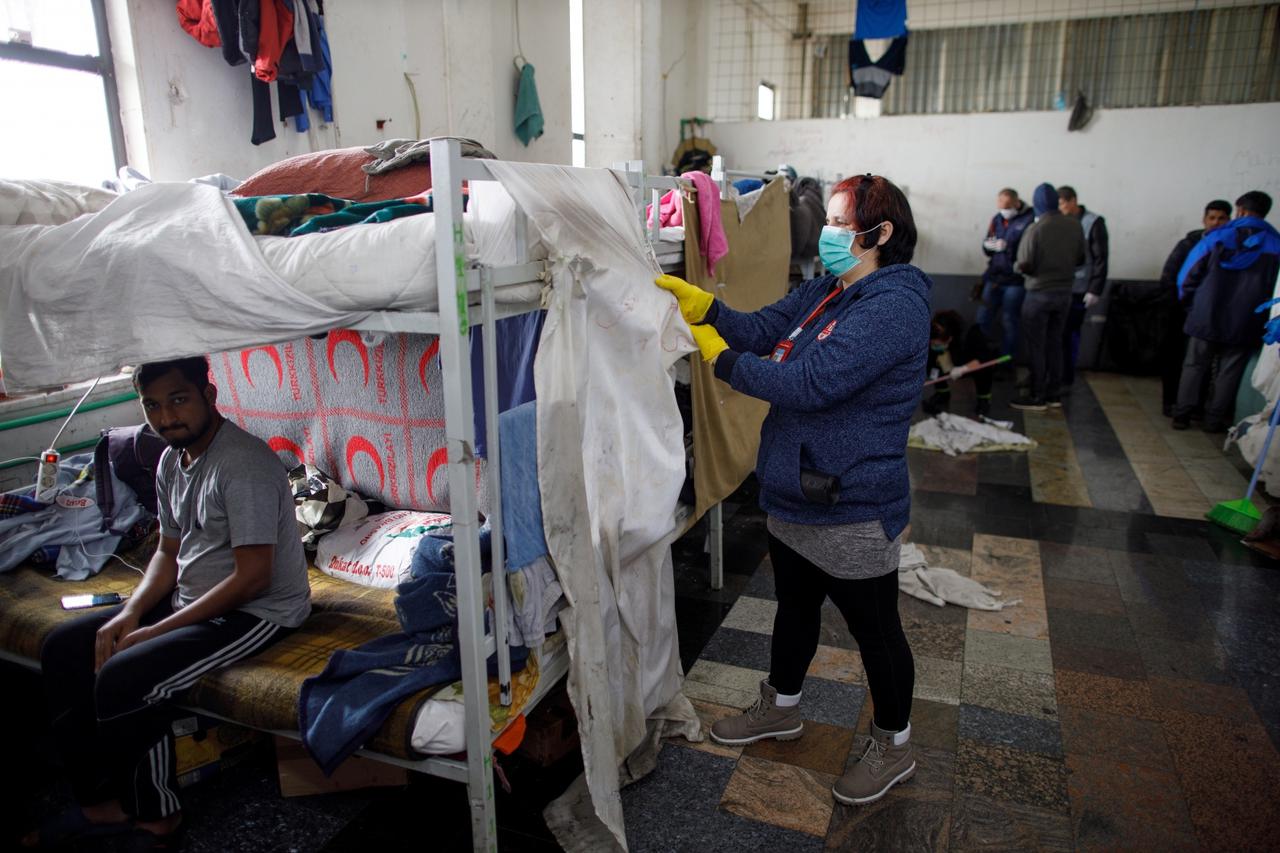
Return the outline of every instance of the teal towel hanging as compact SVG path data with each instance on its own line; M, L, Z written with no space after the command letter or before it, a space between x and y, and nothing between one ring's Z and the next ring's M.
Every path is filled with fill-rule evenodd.
M537 92L532 63L525 62L521 68L515 104L514 123L516 135L526 147L534 139L543 135L544 120Z

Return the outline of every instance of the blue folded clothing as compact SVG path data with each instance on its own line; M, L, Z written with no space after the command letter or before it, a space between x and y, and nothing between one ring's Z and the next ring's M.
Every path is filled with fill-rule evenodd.
M503 537L506 549L506 565L509 571L518 571L550 553L544 536L537 463L536 401L531 401L502 413L499 419L499 435L501 446L500 465L503 523Z
M368 642L356 649L334 651L322 673L303 682L299 700L299 726L304 744L326 776L370 739L403 700L431 686L451 684L461 676L453 538L435 534L422 536L411 560L411 580L398 585L395 608L404 632ZM513 672L523 669L529 650L514 646L510 652ZM489 528L480 529L480 541L484 570L489 566ZM491 677L497 673L496 656L489 657L488 666Z

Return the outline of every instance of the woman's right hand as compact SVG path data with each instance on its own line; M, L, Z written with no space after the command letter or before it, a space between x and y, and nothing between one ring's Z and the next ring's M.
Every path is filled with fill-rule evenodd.
M714 301L714 295L678 277L665 274L654 280L657 286L670 292L677 298L682 315L688 324L694 325L702 322Z

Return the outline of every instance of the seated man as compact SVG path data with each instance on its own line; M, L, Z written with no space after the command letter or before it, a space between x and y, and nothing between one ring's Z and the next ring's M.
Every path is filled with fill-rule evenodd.
M168 443L156 472L160 541L140 584L126 604L63 624L47 637L41 658L55 739L63 754L78 804L23 840L26 846L62 845L83 836L133 831L140 847L172 847L180 827L170 705L204 674L251 656L287 635L310 615L310 589L286 469L268 445L220 416L205 357L197 357L143 365L133 376L150 427Z
M930 380L945 374L955 380L972 371L978 364L996 357L990 344L979 325L975 324L967 329L963 320L957 312L950 310L936 312L932 319L930 347L926 373ZM986 369L972 373L977 395L975 414L980 417L990 413L993 371ZM934 394L923 402L922 407L927 414L934 415L949 409L951 398L951 389L948 381L936 383Z

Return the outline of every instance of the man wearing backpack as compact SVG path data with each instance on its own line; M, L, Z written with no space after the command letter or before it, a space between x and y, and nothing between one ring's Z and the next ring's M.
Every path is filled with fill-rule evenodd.
M1272 297L1280 267L1280 233L1265 220L1273 202L1267 193L1255 189L1236 199L1236 218L1227 224L1206 233L1185 260L1177 278L1181 303L1188 309L1185 330L1189 340L1171 426L1176 430L1188 429L1192 412L1201 404L1207 377L1212 379L1212 392L1205 406L1204 431L1211 433L1224 433L1233 417L1236 393L1251 353L1258 348L1268 315L1255 313L1256 307Z
M44 642L41 659L54 733L72 782L76 803L23 840L25 846L64 846L90 836L129 832L136 847L174 848L182 824L171 727L172 705L204 674L258 653L294 630L311 612L307 570L284 465L266 444L223 418L216 408L216 388L209 383L207 360L198 357L143 365L133 376L147 421L168 446L160 460L156 480L160 541L141 582L125 605L61 624Z

